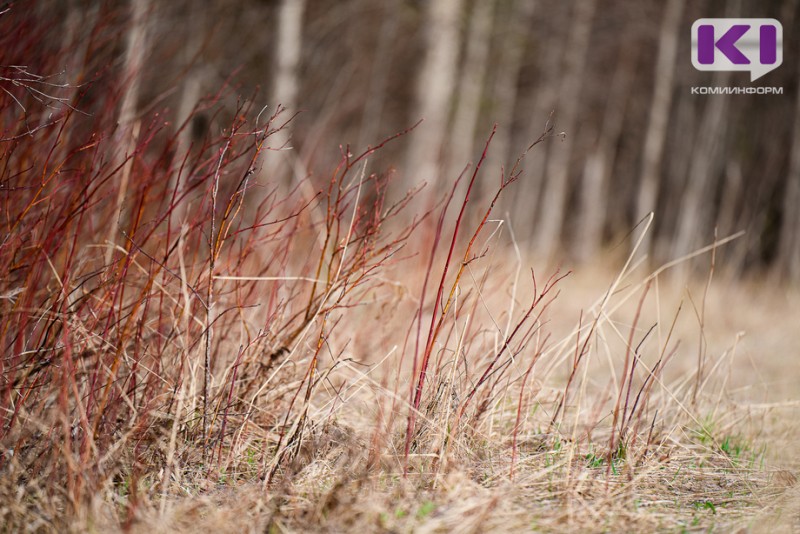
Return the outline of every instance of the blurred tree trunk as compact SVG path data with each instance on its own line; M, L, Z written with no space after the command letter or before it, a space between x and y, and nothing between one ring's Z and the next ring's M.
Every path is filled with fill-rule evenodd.
M691 160L686 187L683 193L679 210L676 232L673 237L671 256L676 259L693 252L710 233L710 224L717 220L714 213L715 208L714 195L717 178L722 166L721 154L725 151L726 126L730 117L728 109L729 96L725 95L717 95L706 100L696 142L692 145ZM727 86L730 82L731 76L730 72L716 72L713 78L713 84L717 86ZM726 0L726 16L734 16L741 11L741 0ZM685 263L678 267L678 271L688 271L690 265Z
M568 133L562 142L550 144L548 157L545 187L541 219L536 229L536 245L539 252L547 257L552 255L561 237L567 199L569 175L569 166L573 143L576 136L577 117L579 110L579 99L583 80L584 68L596 4L596 0L583 0L575 4L574 18L565 52L565 72L561 82L558 104L558 119L555 130Z
M193 124L186 124L190 119L199 99L204 76L204 70L197 60L206 36L206 28L204 11L200 10L187 18L186 25L187 32L186 43L182 51L186 70L182 85L180 98L177 111L176 126L182 129L178 137L177 155L176 159L180 165L187 161L180 175L176 171L170 175L170 192L177 187L183 188L188 178L188 171L190 167L190 162L187 158L193 142L200 141L194 138L196 134ZM186 205L186 201L177 203L170 217L178 222L183 219ZM178 191L176 198L182 193ZM182 184L177 184L179 178Z
M800 96L798 96L794 116L793 137L791 154L784 198L782 223L780 233L780 244L779 263L781 268L790 280L796 282L800 281Z
M526 147L543 133L556 107L558 99L558 83L564 51L554 49L542 55L536 87L523 101L521 108L528 117L527 128L522 129L520 135L524 137L514 144L518 147ZM535 236L535 225L542 202L541 193L544 183L549 144L538 146L528 154L524 166L524 178L517 184L517 193L511 201L513 211L516 215L512 222L519 230L519 235L530 243ZM563 20L567 17L562 12L568 11L562 8L548 14L548 32L540 37L536 43L540 43L559 42L564 39L564 31L568 26Z
M439 0L427 2L426 19L426 52L417 82L414 112L412 116L413 122L423 117L424 121L410 137L406 163L407 181L410 185L428 182L435 187L441 187L437 182L441 154L446 134L457 70L457 63L460 45L459 26L463 0Z
M65 113L67 108L82 110L78 102L81 87L86 80L86 72L90 68L92 39L92 34L98 18L99 6L92 4L87 5L84 0L69 0L66 4L66 15L63 21L63 30L61 34L60 54L65 60L63 76L63 83L68 85L63 100L51 102L51 106L61 108ZM40 128L51 122L53 117L49 112L41 115L39 124ZM61 143L53 149L64 156L71 149L67 144ZM39 8L44 12L43 5L39 2Z
M147 47L147 17L150 7L149 0L131 0L130 4L132 12L131 26L127 38L124 67L125 92L124 92L119 114L119 121L123 134L129 141L133 138L126 129L132 124L136 115L141 82L141 77L145 54Z
M70 86L71 94L68 101L73 107L76 103L75 99L79 93L79 88L86 78L86 70L89 59L89 50L92 42L91 33L98 17L99 7L95 4L85 5L85 1L73 0L68 3L68 12L64 24L64 33L62 37L62 49L67 60L65 68L66 81Z
M673 84L679 39L683 34L680 30L680 26L685 0L668 0L664 9L659 40L659 49L654 71L655 75L654 88L648 124L644 142L643 158L635 216L636 221L655 211L660 179L661 164L673 94ZM652 227L641 243L641 252L650 253L653 229Z
M139 123L136 119L137 110L145 53L147 49L147 19L150 9L150 0L130 0L131 16L130 28L128 32L123 71L123 77L125 84L125 88L120 108L116 138L118 148L115 167L125 162L123 166L116 202L116 214L115 223L109 227L108 241L115 244L121 219L121 212L133 164L134 157L127 158L132 154L137 143L139 130ZM108 264L113 256L113 247L108 247L106 254L106 261Z
M586 159L579 191L580 199L575 246L575 256L582 262L594 257L601 246L608 205L608 182L615 162L629 95L629 90L634 77L635 53L628 51L624 40L620 45L617 64L609 91L602 122L593 149Z
M387 80L392 64L392 48L396 41L398 22L398 0L385 0L382 4L384 8L383 20L380 28L376 50L372 64L368 95L364 106L359 133L358 148L363 149L368 145L378 143L378 137L381 133L380 126L387 94Z
M481 106L481 101L487 68L495 4L495 0L476 0L472 8L467 34L468 40L459 83L457 103L449 141L450 147L449 161L447 174L449 179L458 175L471 159L477 157L473 152L475 137Z
M489 179L492 188L500 171L500 166L508 164L509 156L516 158L516 154L510 154L514 113L517 108L519 76L536 3L536 0L512 0L502 21L502 36L499 41L501 45L498 68L494 79L492 104L492 119L498 126L487 161L487 168L490 172Z
M699 246L701 239L705 238L704 231L709 229L709 224L713 219L714 202L712 194L720 163L720 156L727 118L726 114L728 95L715 95L714 98L707 99L697 141L694 145L691 160L686 187L683 194L680 208L678 212L678 222L673 244L671 257L678 258L689 253ZM726 86L730 79L729 72L714 77L714 84L718 86Z
M671 141L668 145L669 153L682 156L668 158L665 165L664 193L658 200L660 215L658 219L654 221L655 232L650 237L650 249L654 260L661 261L671 259L672 243L680 217L681 192L685 189L691 163L692 148L696 140L699 120L697 114L696 105L697 99L685 92L679 95L675 115L672 119L673 126L671 130L681 134L670 136ZM625 225L617 228L621 231L627 232L630 228L630 221L625 221Z
M298 73L301 57L303 40L302 27L306 0L280 0L277 24L277 42L275 50L275 64L277 65L272 90L271 100L287 110L278 119L279 125L297 112L298 78ZM293 159L297 156L291 153L289 127L271 136L268 145L271 149L264 152L264 171L267 180L288 182L292 180Z
M742 166L736 155L732 154L730 159L726 158L724 183L722 187L719 212L717 219L717 224L721 238L742 230L741 212L738 211L737 207L743 191L743 181ZM738 246L737 242L725 247L725 264L730 269L740 268L744 260L745 247Z

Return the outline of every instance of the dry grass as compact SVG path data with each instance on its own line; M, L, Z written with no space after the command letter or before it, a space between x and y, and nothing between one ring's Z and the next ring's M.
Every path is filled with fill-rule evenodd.
M523 257L508 225L491 212L495 200L459 196L477 180L498 184L496 172L475 165L438 204L419 191L391 194L392 176L368 173L368 157L393 137L356 156L343 147L339 164L324 178L289 185L258 176L260 157L284 122L242 105L221 134L187 155L175 154L177 131L155 118L141 124L131 146L114 123L119 86L101 96L86 92L44 102L34 90L43 80L10 68L1 79L17 79L0 98L3 242L0 246L0 341L2 345L0 523L6 531L181 532L387 531L391 532L797 530L800 526L796 457L798 400L796 289L765 287L734 280L714 281L713 246L693 260L707 273L684 288L667 269L648 274L637 255L599 265L625 265L614 272L588 266L567 277ZM499 180L497 196L508 194L524 167L523 159ZM2 65L31 43L6 40ZM82 98L102 99L91 119L79 114ZM46 72L53 66L42 58L29 71ZM200 105L213 110L212 97Z

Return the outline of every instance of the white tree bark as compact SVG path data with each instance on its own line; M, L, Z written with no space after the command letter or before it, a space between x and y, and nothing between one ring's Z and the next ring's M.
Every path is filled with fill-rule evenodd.
M278 43L276 51L277 61L277 74L275 84L275 98L289 110L295 110L297 103L298 81L298 69L300 62L302 46L302 32L303 14L305 7L305 0L282 0L280 7L278 19Z
M413 120L424 118L424 122L411 134L406 165L406 180L409 185L427 182L435 188L440 168L440 157L446 134L457 70L457 63L460 45L459 24L463 0L432 0L427 3L426 38L426 53L417 82L415 109L412 116Z
M131 0L131 18L130 29L127 36L127 40L123 74L126 85L118 117L118 127L116 135L117 147L115 166L125 161L122 171L116 202L116 214L115 223L109 227L108 241L115 244L121 217L121 213L133 164L133 158L126 159L133 151L138 139L139 123L136 118L142 70L147 46L147 19L150 9L150 0ZM110 246L106 252L106 262L110 263L114 248Z
M141 81L141 75L147 44L147 17L150 7L150 0L131 0L132 17L131 24L127 39L125 59L124 76L127 88L124 94L119 114L119 122L124 132L135 119Z
M272 102L280 105L287 110L278 120L286 120L297 111L297 98L299 83L299 70L302 47L302 26L306 0L281 0L278 16L277 35L277 43L275 51L276 69L271 98ZM292 175L293 159L297 157L291 150L290 141L291 122L288 127L272 136L267 144L274 150L266 151L264 157L264 169L267 180L289 181Z

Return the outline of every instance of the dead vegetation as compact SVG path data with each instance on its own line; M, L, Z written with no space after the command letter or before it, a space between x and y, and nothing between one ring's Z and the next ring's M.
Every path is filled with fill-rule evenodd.
M523 179L524 158L507 171L482 168L482 156L437 203L418 191L391 192L391 175L371 172L367 159L394 136L357 155L342 146L339 162L316 191L310 181L292 185L255 179L260 159L287 118L242 104L226 129L188 155L175 152L182 126L170 131L157 116L142 121L134 150L121 154L113 120L114 96L90 118L79 113L86 92L71 93L72 102L45 96L34 86L48 79L28 75L28 82L3 84L0 183L4 235L0 249L0 341L2 345L0 522L6 531L261 532L353 530L403 532L733 530L760 526L763 514L786 528L797 528L796 467L768 446L796 436L796 426L779 427L797 404L766 401L752 407L728 393L737 341L722 347L708 343L706 328L717 319L705 309L719 241L697 252L710 266L709 278L674 308L665 307L669 267L643 276L636 251L581 304L577 316L559 312L559 289L571 283L567 273L530 271L508 225L493 212L494 202ZM470 198L476 180L496 189L494 199ZM45 62L27 67L23 72L52 72ZM635 229L640 240L651 221ZM685 317L695 332L686 339Z

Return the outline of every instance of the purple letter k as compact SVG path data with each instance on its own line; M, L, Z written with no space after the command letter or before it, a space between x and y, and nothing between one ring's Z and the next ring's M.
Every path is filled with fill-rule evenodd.
M750 25L735 25L729 28L727 32L715 42L714 39L714 26L710 25L700 25L698 28L698 62L701 64L714 64L715 47L720 50L733 64L750 64L748 58L738 50L735 45L738 40L750 29Z

